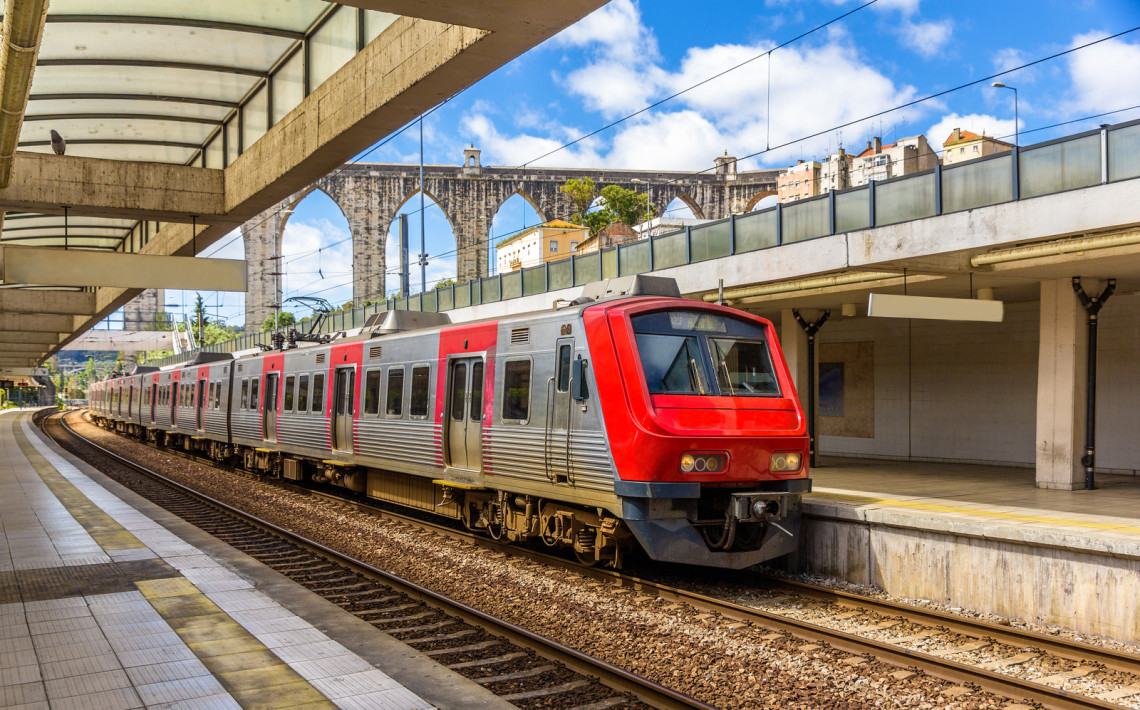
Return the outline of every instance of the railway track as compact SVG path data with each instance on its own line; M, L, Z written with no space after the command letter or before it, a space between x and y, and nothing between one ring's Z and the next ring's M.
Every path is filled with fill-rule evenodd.
M559 708L591 710L649 707L711 710L711 706L449 598L193 490L82 437L58 416L41 423L46 433L67 447L69 436L111 464L99 468L117 478L125 472L137 478L130 487L139 494L390 635L521 708Z
M1032 701L1048 708L1122 708L1114 700L1140 694L1140 658L1133 655L995 624L772 577L765 582L776 594L773 605L781 611L764 610L655 580L584 567L575 562L514 546L504 546L484 538L473 538L482 546L529 557L548 565L556 565L602 583L692 607L731 623L766 629L779 636L801 640L800 651L821 644L851 654L850 665L860 665L860 658L881 660L899 667L896 675L906 676L917 671L969 687L974 686L1007 698ZM472 540L467 533L416 518L385 512L381 514L456 538ZM1064 683L1079 683L1094 676L1100 679L1093 686L1108 697L1090 697L1065 688ZM1035 680L1016 676L1017 671L1031 664L1044 669ZM724 579L726 584L741 584L729 574Z

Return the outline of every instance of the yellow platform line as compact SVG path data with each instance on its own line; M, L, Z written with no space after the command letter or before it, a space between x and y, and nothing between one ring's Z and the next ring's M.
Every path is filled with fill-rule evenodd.
M163 618L242 707L254 709L288 708L333 708L337 707L208 598L184 577L136 582L136 586Z
M1020 522L1042 523L1103 530L1110 530L1116 532L1140 533L1140 527L1136 526L1090 521L1071 520L1057 517L1039 516L988 510L977 508L966 508L885 498L875 496L825 492L813 492L804 497L820 499L825 498L877 504L933 512L953 513Z
M146 546L92 501L61 474L32 446L19 426L12 426L14 437L21 452L48 488L95 541L106 551L144 548Z

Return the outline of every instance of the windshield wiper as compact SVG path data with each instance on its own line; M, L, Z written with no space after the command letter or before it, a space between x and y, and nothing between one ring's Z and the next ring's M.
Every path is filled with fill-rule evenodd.
M700 377L697 363L694 358L690 358L689 361L690 376L696 382L700 394L704 395L705 393L702 381Z

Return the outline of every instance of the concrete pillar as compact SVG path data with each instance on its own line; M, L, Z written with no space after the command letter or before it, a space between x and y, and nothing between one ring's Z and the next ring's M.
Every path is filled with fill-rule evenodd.
M242 225L248 276L248 286L246 294L246 333L258 332L263 322L273 314L280 297L274 272L280 271L280 259L273 258L280 253L280 239L284 216L279 203Z
M146 289L134 299L124 306L124 329L129 331L150 330L156 326L159 316L165 313L165 300L164 289Z
M1084 488L1084 476L1080 458L1084 448L1086 393L1086 372L1088 351L1086 315L1073 291L1070 278L1042 282L1040 289L1040 332L1036 438L1036 482L1038 487L1068 490ZM1094 284L1085 285L1089 292L1098 292Z
M807 407L804 398L807 394L808 361L807 354L808 341L806 334L796 321L792 313L792 309L783 309L781 313L780 324L780 345L792 376L801 404Z

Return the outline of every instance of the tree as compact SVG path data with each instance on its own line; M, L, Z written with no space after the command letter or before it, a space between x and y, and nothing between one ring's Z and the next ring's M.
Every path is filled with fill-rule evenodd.
M648 205L648 196L616 185L608 185L601 190L601 196L605 202L604 210L610 213L613 217L612 221L623 222L632 226L647 220L653 216L653 210Z
M558 189L569 196L575 207L575 216L584 215L588 212L597 193L595 183L589 176L581 179L570 179ZM576 218L574 221L581 223Z
M455 279L449 278L445 278L447 279L442 279L437 282L434 287L436 290L449 287L458 283Z
M280 311L279 318L271 315L263 322L260 328L261 333L274 330L278 327L287 327L296 323L296 318L293 313L286 311Z

